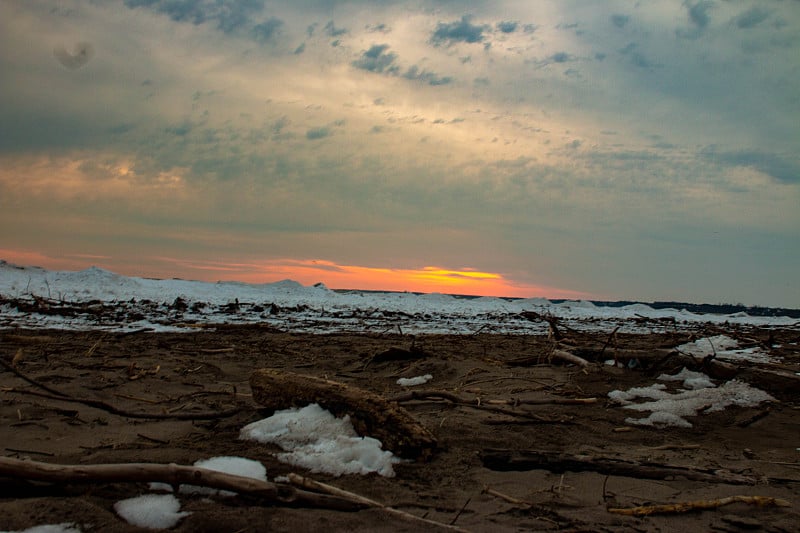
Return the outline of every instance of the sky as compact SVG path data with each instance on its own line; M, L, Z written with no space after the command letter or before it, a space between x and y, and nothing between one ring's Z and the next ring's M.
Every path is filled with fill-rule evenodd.
M800 0L533 1L133 0L0 1L0 258L14 263L72 270L95 265L128 275L209 280L324 282L328 287L613 300L660 300L800 307Z

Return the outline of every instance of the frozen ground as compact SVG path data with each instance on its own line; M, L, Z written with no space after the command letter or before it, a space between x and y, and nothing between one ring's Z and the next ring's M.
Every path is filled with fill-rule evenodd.
M556 316L561 325L587 331L609 331L619 326L621 332L644 333L692 329L709 323L785 327L797 324L798 319L787 317L756 317L741 313L731 315L699 314L680 309L656 309L639 303L622 307L599 306L587 301L552 302L545 299L472 298L437 294L390 293L331 290L322 285L304 286L290 280L257 285L234 282L213 283L173 279L163 280L127 277L94 267L78 272L50 271L36 267L22 267L0 261L0 327L128 330L179 331L221 323L248 324L256 323L285 330L314 333L341 332L466 333L546 333L548 325L540 316Z

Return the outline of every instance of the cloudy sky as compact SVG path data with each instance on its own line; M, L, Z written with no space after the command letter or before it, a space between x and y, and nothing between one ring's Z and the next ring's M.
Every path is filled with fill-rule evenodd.
M607 299L666 300L800 307L800 3L796 0L532 1L134 0L10 0L0 4L0 258L16 263L71 270L96 265L129 275L263 282L288 278L335 287Z

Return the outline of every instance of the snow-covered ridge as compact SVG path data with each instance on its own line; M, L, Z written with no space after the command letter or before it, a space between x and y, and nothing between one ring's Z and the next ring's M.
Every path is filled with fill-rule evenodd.
M239 282L208 282L127 277L95 267L80 271L51 271L36 267L19 267L0 260L0 327L37 327L131 329L146 327L175 330L197 323L259 323L299 331L378 331L400 328L405 332L419 333L428 332L472 333L478 331L502 333L538 333L546 330L546 322L529 319L531 313L550 315L585 328L610 330L620 324L625 331L652 331L683 324L688 326L711 322L790 327L799 321L789 317L753 317L743 313L728 315L697 314L677 309L656 309L640 303L619 307L602 307L587 301L552 302L545 299L465 298L442 294L345 291L332 291L321 284L305 286L290 280L264 284L250 284Z

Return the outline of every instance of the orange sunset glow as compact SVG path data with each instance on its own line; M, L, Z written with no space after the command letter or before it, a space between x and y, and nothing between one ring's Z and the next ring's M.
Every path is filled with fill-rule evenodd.
M78 270L96 266L124 275L142 277L179 278L210 282L223 281L235 281L258 284L290 279L308 286L320 282L333 289L350 289L384 291L399 291L506 297L536 297L578 299L590 298L589 294L580 292L516 282L499 273L477 271L469 268L453 269L431 266L414 269L402 268L383 268L353 265L342 265L328 260L271 260L259 262L219 262L186 260L166 257L157 257L138 261L86 254L76 254L59 257L51 257L40 253L18 250L0 249L0 258L14 264L34 265L53 270Z

